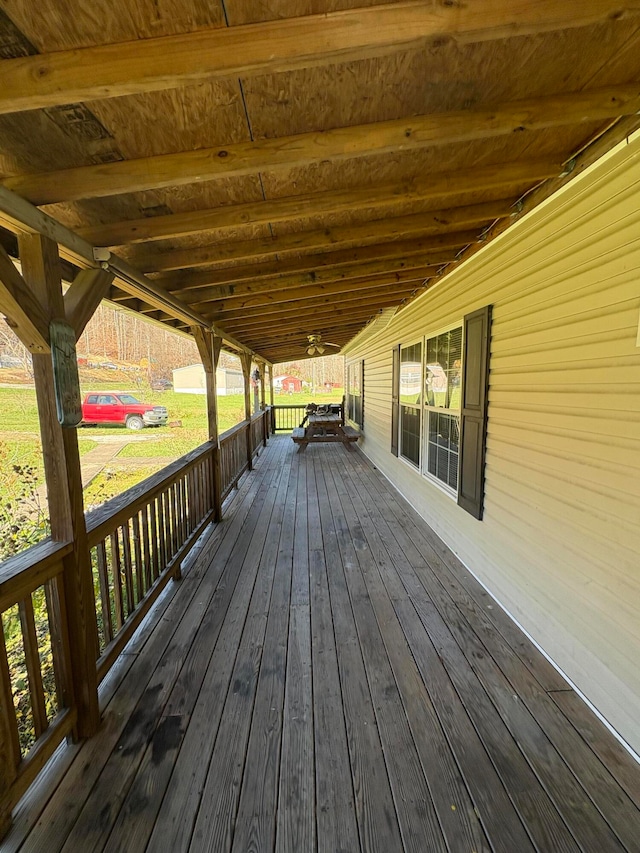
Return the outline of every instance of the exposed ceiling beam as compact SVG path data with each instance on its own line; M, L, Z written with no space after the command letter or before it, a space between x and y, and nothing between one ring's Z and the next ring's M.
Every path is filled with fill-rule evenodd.
M213 270L177 277L153 279L163 288L179 295L186 301L196 302L216 295L212 287L252 282L261 289L269 282L274 289L289 285L301 286L307 283L312 284L387 274L391 276L397 271L450 263L456 256L454 249L441 249L430 252L421 251L416 254L404 254L359 263L343 258L339 260L330 255L331 261L325 265L312 265L305 258L291 262L259 266L239 267L222 271Z
M257 173L261 171L302 166L320 162L458 143L563 125L580 124L630 115L640 111L640 84L620 84L598 89L497 104L481 105L473 109L426 115L279 138L237 143L222 147L196 150L50 172L15 176L3 180L2 184L35 204L43 204L102 197Z
M308 321L302 321L299 327L308 331L301 331L297 328L293 330L286 330L280 331L274 334L268 334L263 339L271 349L278 346L285 346L293 342L298 342L302 343L306 338L307 334L318 333L325 337L330 334L334 337L326 339L332 342L340 342L348 337L355 325L358 327L362 325L362 321L355 321L343 323L341 322L336 325L326 324L325 326L317 325L312 325L310 328ZM249 335L247 340L258 341L259 337L253 337Z
M286 312L279 314L249 317L245 320L228 318L219 319L232 333L242 338L253 330L266 335L269 331L286 329L287 323L296 327L302 323L306 326L325 321L332 322L338 318L347 321L370 316L381 308L395 306L410 296L411 292L404 294L390 294L386 297L380 296L368 303L360 303L342 302L315 307L305 314L298 312Z
M638 15L637 7L609 0L583 0L578 5L556 0L510 0L507 16L503 0L486 1L480 6L434 5L416 1L238 26L5 60L0 71L0 112L4 113L173 88L218 78L275 73L303 67L360 59L429 44L433 50L453 39L460 44L521 36L606 22L614 17Z
M408 183L314 193L310 194L186 212L81 228L77 232L85 239L100 246L113 246L185 236L206 231L272 223L313 216L342 213L374 206L381 208L420 202L473 192L485 192L506 187L530 187L540 181L557 176L563 171L559 164L546 161L517 162L442 173Z
M379 264L387 260L392 269L398 259L409 259L420 255L423 259L431 253L433 260L424 261L430 265L441 263L443 256L450 259L463 247L479 241L480 236L477 230L455 231L451 234L422 237L379 245L359 246L318 255L310 255L285 261L276 261L269 264L227 268L217 271L222 275L226 275L228 281L255 280L273 278L281 279L292 274L303 273L311 273L312 280L318 280L318 276L332 269L337 269L371 263ZM178 291L189 300L189 294L194 288L186 287ZM252 268L256 271L251 275Z
M306 347L306 338L309 333L319 333L328 341L344 345L372 319L377 315L377 313L369 317L344 324L340 322L336 324L331 323L310 325L301 325L296 329L280 337L272 339L262 338L258 335L246 339L268 351L271 356L279 357L286 353L293 353L295 358L297 353L302 353Z
M242 308L219 309L217 302L210 315L223 325L229 325L228 321L249 322L259 322L264 317L269 321L276 317L282 317L300 312L314 312L328 306L368 305L379 299L395 298L398 302L407 294L419 289L419 285L411 283L402 285L386 285L370 290L343 294L337 299L335 294L328 294L320 297L314 296L300 299L286 303L278 303L257 308Z
M424 240L430 236L433 246L451 244L437 242L438 235L446 235L463 226L490 224L497 219L507 216L512 212L514 199L409 215L373 220L358 225L292 233L270 238L197 247L159 253L133 254L131 260L137 267L147 272L167 271L202 266L227 266L230 262L242 261L246 263L273 257L283 258L291 254L302 252L319 254L328 251L356 246L362 247L410 237L416 240Z
M435 274L441 265L396 271L386 271L373 275L318 284L302 284L298 281L278 284L277 290L270 281L227 286L213 287L197 293L197 297L204 304L210 305L217 300L238 300L241 304L246 303L248 299L255 299L257 305L289 300L308 293L320 295L331 292L338 293L361 288L374 287L384 284L392 284L411 281L422 280ZM141 308L139 301L115 286L109 296L110 301L137 310Z
M239 296L228 296L222 299L209 299L195 303L202 311L225 310L236 308L255 309L267 306L292 302L301 299L343 294L363 291L365 296L369 291L383 287L402 287L408 285L416 287L426 278L435 275L439 268L438 266L420 268L393 276L381 276L356 279L313 285L308 284L300 287L281 290L270 288L262 292Z

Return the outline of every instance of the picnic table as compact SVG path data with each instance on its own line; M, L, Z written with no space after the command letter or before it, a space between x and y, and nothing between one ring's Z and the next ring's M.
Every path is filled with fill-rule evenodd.
M309 443L322 442L338 442L343 444L348 450L352 450L351 443L358 440L360 434L350 426L344 424L342 415L330 412L320 413L316 412L308 415L305 426L294 429L292 435L293 441L299 445L298 452L303 452Z

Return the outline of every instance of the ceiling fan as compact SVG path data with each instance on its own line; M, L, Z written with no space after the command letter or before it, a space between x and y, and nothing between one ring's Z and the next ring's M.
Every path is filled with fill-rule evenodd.
M322 355L325 351L325 347L334 347L339 349L341 345L322 341L322 336L319 334L311 334L307 336L308 343L306 347L306 351L309 356L318 355Z

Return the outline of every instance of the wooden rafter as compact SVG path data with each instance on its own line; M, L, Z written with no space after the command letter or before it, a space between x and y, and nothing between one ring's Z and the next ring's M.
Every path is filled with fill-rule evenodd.
M547 161L529 161L518 163L510 163L442 173L419 178L411 182L339 191L320 192L283 198L153 217L82 228L77 232L86 239L100 246L114 246L123 244L145 242L189 235L205 231L281 222L306 216L333 215L374 206L381 208L440 199L471 192L484 192L512 186L527 187L545 179L557 176L562 170L560 164Z
M126 43L100 46L4 61L0 81L0 113L179 87L219 77L233 77L273 73L332 62L360 59L432 43L435 47L451 39L463 44L545 32L606 22L611 16L638 15L637 6L605 0L583 0L578 6L557 0L539 0L535 5L525 0L511 0L507 17L503 0L465 6L431 5L416 1L220 29Z
M253 311L269 306L297 301L302 299L319 298L325 296L339 297L342 295L362 293L366 297L370 291L383 287L400 289L405 286L416 286L425 279L434 275L440 267L433 267L424 267L392 275L382 275L360 279L352 279L315 285L309 284L299 287L283 289L275 289L267 287L263 290L243 295L229 295L218 298L210 298L200 303L202 310L249 309Z
M257 173L264 170L295 167L327 161L382 154L491 138L551 127L605 120L633 114L640 110L640 84L628 84L480 107L476 109L434 114L273 139L237 143L227 146L189 151L44 173L21 175L4 179L3 185L36 204L43 204L102 197Z
M318 254L352 246L362 247L410 237L415 241L429 239L433 248L449 244L450 237L444 237L440 241L437 235L447 235L463 226L484 225L509 215L512 211L513 199L410 215L376 220L349 227L297 232L277 237L165 252L161 254L134 255L133 260L137 267L147 272L166 271L203 266L225 266L234 261L252 262L252 260L273 257L281 258L300 252Z
M272 317L281 317L293 315L297 312L314 312L329 306L369 305L380 299L394 298L399 299L417 289L417 285L412 282L404 285L390 285L386 284L374 289L352 293L344 293L338 301L333 293L319 297L315 296L284 303L261 306L257 309L238 308L224 309L218 308L218 302L211 316L225 326L232 320L242 322L270 322Z
M261 289L270 282L272 289L288 286L298 286L380 275L393 276L394 272L450 263L456 257L455 249L437 249L432 252L419 251L415 254L392 255L381 259L359 262L346 259L321 265L304 258L294 263L236 268L232 270L205 272L185 276L154 280L173 293L179 294L182 300L194 304L217 294L214 287L252 282L256 288Z
M228 317L220 318L216 317L216 321L221 323L235 334L243 336L252 330L285 329L288 322L295 326L301 322L308 324L324 320L331 321L339 317L346 320L362 319L370 316L380 308L387 307L398 304L411 295L412 290L405 293L398 293L390 292L387 296L381 295L367 302L346 300L338 302L327 302L307 311L303 314L298 311L286 310L280 313L247 315L246 318L239 317L233 318Z

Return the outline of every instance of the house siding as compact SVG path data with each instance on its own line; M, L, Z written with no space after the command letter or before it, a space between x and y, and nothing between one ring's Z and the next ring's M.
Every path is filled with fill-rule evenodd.
M362 449L447 543L636 751L640 751L640 350L637 344L640 309L640 135L621 145L397 315L381 333L359 345L357 339L347 348L347 361L365 358L366 420ZM392 348L446 326L490 302L493 306L484 518L480 523L457 506L454 500L390 452Z

